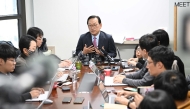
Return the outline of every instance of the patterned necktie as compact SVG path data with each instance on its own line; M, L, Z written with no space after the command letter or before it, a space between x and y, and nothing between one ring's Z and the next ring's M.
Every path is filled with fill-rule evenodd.
M93 44L95 48L97 48L96 37L94 37Z

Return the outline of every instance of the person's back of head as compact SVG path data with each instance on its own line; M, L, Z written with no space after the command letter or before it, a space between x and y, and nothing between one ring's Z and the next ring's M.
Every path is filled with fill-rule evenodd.
M28 52L26 51L31 50L29 49L32 42L32 41L36 43L36 39L30 35L25 35L21 37L19 41L19 48L21 52L21 53Z
M5 43L1 43L0 46L0 59L2 59L6 62L8 58L12 58L16 59L17 55L17 54L13 46L10 45Z
M155 36L151 34L145 34L147 35L143 35L139 40L139 43L140 47L142 50L145 49L147 53L148 51L149 53L149 49L150 51L153 47L158 46L158 41L156 37L157 36Z
M161 46L157 46L150 50L148 54L148 56L152 59L154 64L157 64L155 63L160 62L164 65L165 69L170 70L172 66L174 59L174 53L171 48L170 48L160 45Z
M43 32L40 28L36 27L32 27L28 29L27 34L33 36L36 40L37 38L38 37L43 37L44 33Z
M162 73L155 78L154 84L154 88L156 89L160 89L165 91L169 93L167 94L171 94L171 96L172 96L174 100L178 100L182 101L186 99L187 98L188 88L186 80L184 76L177 71L175 70L166 70L166 71Z
M152 34L156 36L158 40L159 45L162 45L168 47L169 45L169 36L167 32L166 31L162 29L157 29L159 30L155 30Z
M154 91L147 93L147 94L144 98L140 104L138 109L177 109L174 101L173 98L164 91L160 90L154 90Z

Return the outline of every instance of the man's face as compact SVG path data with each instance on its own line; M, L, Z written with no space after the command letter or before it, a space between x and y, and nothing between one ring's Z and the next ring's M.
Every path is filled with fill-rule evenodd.
M37 47L40 47L42 44L43 40L43 36L38 36L36 39L37 43Z
M15 58L7 58L6 62L2 59L0 57L0 63L2 70L2 72L3 70L5 74L6 73L13 72L15 68L16 62Z
M97 33L99 33L102 26L103 25L98 23L98 19L96 18L92 18L88 21L88 25L89 31L90 33L95 36L99 34Z
M159 70L157 64L157 62L155 66L154 63L152 59L150 59L152 58L148 56L147 63L148 72L151 74L149 75L156 76L159 74Z
M141 49L139 45L136 50L136 57L138 58L142 58Z
M29 50L31 51L35 51L36 49L37 43L35 41L31 41L30 44Z
M31 54L28 52L33 52L34 53L36 49L37 43L35 41L31 41L30 44L29 49L24 48L24 53L27 57L28 56Z

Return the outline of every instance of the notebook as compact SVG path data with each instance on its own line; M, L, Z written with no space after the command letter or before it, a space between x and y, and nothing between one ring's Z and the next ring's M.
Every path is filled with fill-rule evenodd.
M57 72L54 77L51 79L50 84L49 90L44 92L44 94L40 94L38 98L28 99L25 101L42 101L47 99L50 95L52 91L55 80Z
M105 76L104 85L107 86L123 86L128 84L126 84L114 83L113 79L115 78L113 77Z

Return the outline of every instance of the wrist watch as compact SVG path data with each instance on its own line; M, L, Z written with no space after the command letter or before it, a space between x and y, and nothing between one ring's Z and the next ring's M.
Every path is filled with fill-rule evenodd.
M128 102L127 108L130 109L131 109L130 106L131 101L132 102L131 98Z

